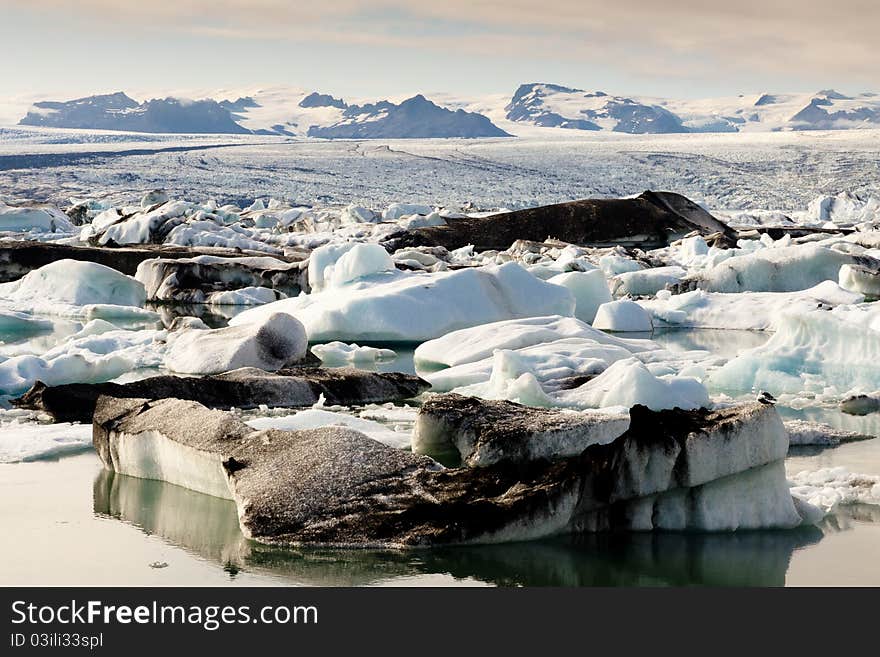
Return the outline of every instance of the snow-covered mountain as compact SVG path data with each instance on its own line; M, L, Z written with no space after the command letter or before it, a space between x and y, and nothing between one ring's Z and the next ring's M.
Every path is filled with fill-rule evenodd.
M313 126L308 129L308 136L327 138L415 138L460 137L468 138L483 137L507 137L511 135L497 127L483 115L459 109L454 111L438 106L420 94L396 104L385 100L374 104L348 106L344 109L342 120L325 127Z
M122 92L87 97L64 102L42 101L35 103L19 125L166 133L272 134L276 135L366 139L385 138L505 137L510 135L496 126L485 116L461 109L451 110L437 105L420 94L397 103L387 100L360 105L347 103L330 95L287 88L272 88L234 97L193 101L171 98L139 103Z
M543 83L522 84L511 97L503 94L466 97L445 93L385 98L344 99L322 92L289 86L257 87L242 89L164 91L160 99L138 101L123 92L86 97L64 102L41 100L33 103L20 125L168 133L203 133L252 134L339 139L463 137L500 137L561 130L602 131L643 134L880 128L880 95L868 93L848 96L829 89L816 93L756 94L704 99L674 99L614 95ZM0 103L1 114L21 117L25 109L16 98L15 103ZM135 98L155 98L156 94L133 94ZM206 98L192 102L184 98Z
M45 101L36 103L19 124L24 125L69 128L116 130L157 133L244 133L249 132L235 122L227 109L214 100L189 101L173 98L155 99L139 103L122 92L93 96L63 102Z
M608 130L631 133L670 133L687 132L679 118L663 107L638 102L630 98L609 95L600 91L590 93L585 91L551 84L532 83L522 85L516 90L510 103L505 107L507 119L541 126L585 130Z
M867 93L848 97L833 90L824 90L814 94L759 94L696 100L674 100L643 97L629 97L613 96L600 91L589 92L553 84L531 83L520 86L505 109L507 120L541 126L586 130L607 130L637 134L656 133L850 129L880 127L880 95Z

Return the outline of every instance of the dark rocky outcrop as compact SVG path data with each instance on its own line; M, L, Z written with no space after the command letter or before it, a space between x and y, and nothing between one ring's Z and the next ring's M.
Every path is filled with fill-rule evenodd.
M648 191L633 199L588 199L526 209L479 218L450 219L445 226L420 228L392 237L384 244L390 252L406 247L441 246L451 250L471 244L479 250L506 249L517 240L543 242L552 239L583 246L607 246L616 245L652 248L663 246L693 231L706 236L716 236L716 245L733 246L737 238L736 232L688 199L675 193Z
M296 367L272 373L254 368L244 368L218 375L212 375L199 378L162 375L123 384L113 383L79 383L51 386L38 382L23 396L12 401L18 407L44 411L60 422L74 421L91 422L98 396L105 395L121 398L173 398L195 401L210 408L223 409L235 408L248 409L264 404L273 407L306 407L315 404L322 394L329 405L344 405L391 402L411 398L426 390L430 385L418 377L401 373L377 373L349 368L325 369L314 367Z
M0 241L0 282L7 282L18 279L33 270L57 260L68 259L93 262L107 266L128 275L134 275L139 265L145 260L156 258L169 259L184 259L202 255L208 255L227 258L256 257L266 257L265 253L242 250L211 247L185 247L149 244L116 248L84 246L77 246L48 242L26 241ZM307 253L292 253L288 256L272 256L290 262L300 262L306 257Z
M320 544L342 546L418 546L527 540L556 534L623 529L681 529L722 530L797 526L802 522L789 493L782 462L787 444L785 431L773 405L754 404L712 412L654 411L634 406L630 430L608 445L594 445L575 456L552 459L501 460L485 467L444 468L428 457L390 448L348 428L330 427L301 431L253 430L233 416L181 400L119 399L100 397L94 416L94 444L106 468L132 476L161 479L235 501L244 536L269 544Z

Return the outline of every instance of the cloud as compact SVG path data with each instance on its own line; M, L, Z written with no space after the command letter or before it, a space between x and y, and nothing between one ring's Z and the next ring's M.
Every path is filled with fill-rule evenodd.
M702 78L733 73L775 74L864 82L873 81L880 66L880 50L874 46L876 27L880 22L880 4L872 0L740 0L734 3L711 0L489 0L446 0L441 3L427 3L420 0L325 0L320 3L292 3L287 0L158 0L144 3L107 0L0 0L21 10L73 13L83 20L121 25L130 30L168 30L226 38L335 42L375 47L460 51L482 55L564 59L646 75Z

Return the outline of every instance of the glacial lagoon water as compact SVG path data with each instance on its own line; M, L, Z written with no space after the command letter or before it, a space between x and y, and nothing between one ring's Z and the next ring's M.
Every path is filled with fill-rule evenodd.
M639 533L566 537L530 543L401 551L302 549L275 549L246 540L239 530L234 504L162 482L137 479L104 471L93 451L49 461L0 465L0 516L5 522L0 578L3 585L269 585L462 586L704 585L723 586L880 585L876 554L880 539L880 507L845 507L818 526L789 531L740 532L727 534ZM829 449L801 449L789 456L787 471L843 466L854 472L880 474L880 438ZM736 351L761 345L768 334L726 331L677 331L654 334L653 338L670 349L705 349L730 358ZM856 418L828 408L799 410L781 408L783 415L821 421L847 429L880 436L880 414ZM399 360L380 369L412 369L412 349L399 349Z

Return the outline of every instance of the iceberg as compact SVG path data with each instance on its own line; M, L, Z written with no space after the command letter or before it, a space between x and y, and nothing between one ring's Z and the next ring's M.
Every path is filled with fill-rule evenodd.
M491 358L496 349L516 350L570 338L584 338L600 344L620 348L630 353L636 353L659 349L652 341L641 339L626 339L606 334L575 318L549 315L492 322L451 332L439 338L425 342L417 347L414 353L414 362L419 373Z
M660 292L655 300L640 301L639 305L651 314L655 326L670 326L680 328L732 329L741 330L774 330L777 320L787 314L807 312L820 306L827 307L861 303L864 299L862 294L849 291L831 281L825 281L811 288L795 292L752 292L730 293L707 292L699 290L674 295L668 292Z
M651 315L638 303L628 300L618 300L602 304L598 309L593 324L594 328L612 332L652 332L654 328Z
M245 311L231 320L231 326L257 321L275 312L290 313L302 322L311 342L345 341L416 342L429 340L460 329L513 318L553 315L572 315L575 301L567 289L541 281L514 262L498 266L488 266L429 274L384 271L320 292L279 301Z
M215 374L247 367L253 367L273 371L302 360L307 352L308 341L303 325L292 316L285 313L273 313L261 321L218 329L207 329L187 328L169 333L168 346L163 363L169 371L188 374Z

